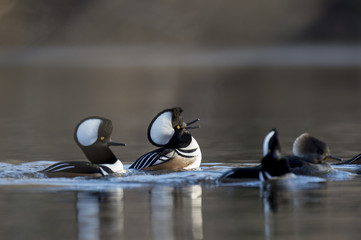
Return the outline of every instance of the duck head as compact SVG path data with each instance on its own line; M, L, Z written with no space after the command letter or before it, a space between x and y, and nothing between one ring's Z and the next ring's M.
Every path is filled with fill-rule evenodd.
M296 156L301 157L312 163L321 163L327 160L331 160L331 159L340 161L343 160L330 154L330 150L326 143L314 137L308 133L304 133L295 139L293 146L293 154Z
M164 110L156 115L151 122L149 126L147 131L148 139L152 144L159 147L180 148L188 146L192 142L192 137L189 129L198 128L198 126L192 127L190 125L200 120L196 119L190 122L186 123L183 120L182 114L183 110L179 107L173 108Z
M99 117L89 117L82 120L76 127L74 135L74 138L79 147L80 147L90 162L94 164L109 164L114 163L118 160L109 147L112 146L125 146L125 144L112 141L110 137L112 132L113 127L111 120L105 118Z
M275 159L278 159L280 156L281 149L278 137L278 133L276 129L273 129L265 136L263 144L263 155L265 158L268 154L269 155Z
M260 177L262 181L262 179L269 179L269 178L281 176L290 172L288 161L280 156L281 154L281 150L280 143L278 137L278 133L276 129L272 129L266 136L263 143L263 153L264 157L262 159L261 163L262 169Z

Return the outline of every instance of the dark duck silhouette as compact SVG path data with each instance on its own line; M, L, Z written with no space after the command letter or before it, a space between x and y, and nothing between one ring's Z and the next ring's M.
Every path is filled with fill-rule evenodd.
M275 179L286 176L291 176L288 161L280 156L281 152L281 149L278 137L277 129L272 129L266 136L263 143L263 157L259 166L254 167L236 168L229 171L223 174L220 178L220 182L234 182L243 181L246 179L258 179L262 181L270 180L271 179Z

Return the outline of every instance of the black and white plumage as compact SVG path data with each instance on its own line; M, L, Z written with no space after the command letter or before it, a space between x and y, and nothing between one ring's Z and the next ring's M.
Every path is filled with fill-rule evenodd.
M83 119L77 126L75 130L74 137L75 141L84 153L89 161L82 161L60 162L50 166L40 172L50 177L65 177L88 176L96 177L110 175L108 174L118 173L124 170L123 165L117 158L110 149L109 146L123 146L126 144L114 142L109 138L113 129L112 122L108 119L97 117L88 117L90 118Z
M147 130L148 139L152 144L160 148L143 155L134 162L130 167L132 169L155 170L171 170L192 169L200 166L202 156L201 155L200 147L195 139L188 130L195 127L188 126L199 120L197 119L188 123L183 122L181 114L183 110L177 106L177 108L167 109L157 114L151 122Z
M141 169L146 168L150 166L160 164L168 161L174 157L175 150L164 148L160 148L145 154L138 159L131 167L132 168L137 169Z
M263 147L264 157L262 161L262 164L253 168L239 168L231 170L223 175L221 178L222 179L255 178L258 172L260 178L266 179L279 174L273 171L280 171L281 174L285 170L281 170L289 168L289 171L294 174L299 175L317 176L325 174L333 170L332 166L328 163L326 161L330 159L337 160L342 160L331 155L328 145L322 141L314 137L307 133L304 133L297 137L293 144L293 155L288 156L278 157L280 148L276 146L279 145L276 131L272 130L265 138ZM260 174L261 170L265 169L266 164L271 164L269 169ZM361 157L356 156L356 157L348 161L351 162L358 161ZM267 156L268 152L272 150L274 148L273 155ZM278 159L277 165L271 162ZM278 143L273 145L272 142Z
M280 157L281 149L276 129L272 129L266 136L264 141L263 148L264 156L261 161L261 170L259 176L259 180L263 181L286 176L290 176L290 169L287 159Z
M290 172L288 161L280 156L280 152L281 150L277 132L276 129L272 129L266 136L263 143L263 157L261 161L261 164L255 167L247 168L236 168L229 171L225 173L218 179L222 182L235 182L242 181L245 179L258 179L262 181L265 181L276 178L293 176Z

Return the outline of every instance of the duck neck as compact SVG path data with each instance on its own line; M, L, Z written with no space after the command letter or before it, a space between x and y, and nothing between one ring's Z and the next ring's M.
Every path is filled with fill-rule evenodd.
M117 162L118 160L117 158L111 150L107 147L103 147L105 146L101 147L94 147L82 148L82 149L88 160L94 164L113 164Z
M281 159L277 159L272 156L269 154L262 159L261 163L263 172L266 172L272 176L280 176L286 173L290 172L289 164L287 160L282 158Z
M188 146L192 141L192 137L190 133L184 129L182 129L180 130L175 132L174 136L171 139L167 145L169 145L166 147L173 148L184 148Z

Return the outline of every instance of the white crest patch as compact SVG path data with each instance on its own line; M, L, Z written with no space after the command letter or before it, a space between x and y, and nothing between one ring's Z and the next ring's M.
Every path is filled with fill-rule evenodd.
M266 136L263 143L263 156L266 156L268 154L269 148L269 143L270 139L274 136L275 132L274 130L273 130L269 132Z
M84 146L89 146L96 142L96 141L98 137L98 133L99 127L102 121L99 119L88 119L79 125L79 126L76 133L77 139L80 144Z
M172 125L172 112L168 111L169 112L165 112L157 117L157 118L153 123L150 130L150 136L153 142L159 145L165 145L169 142L173 135L175 131Z

